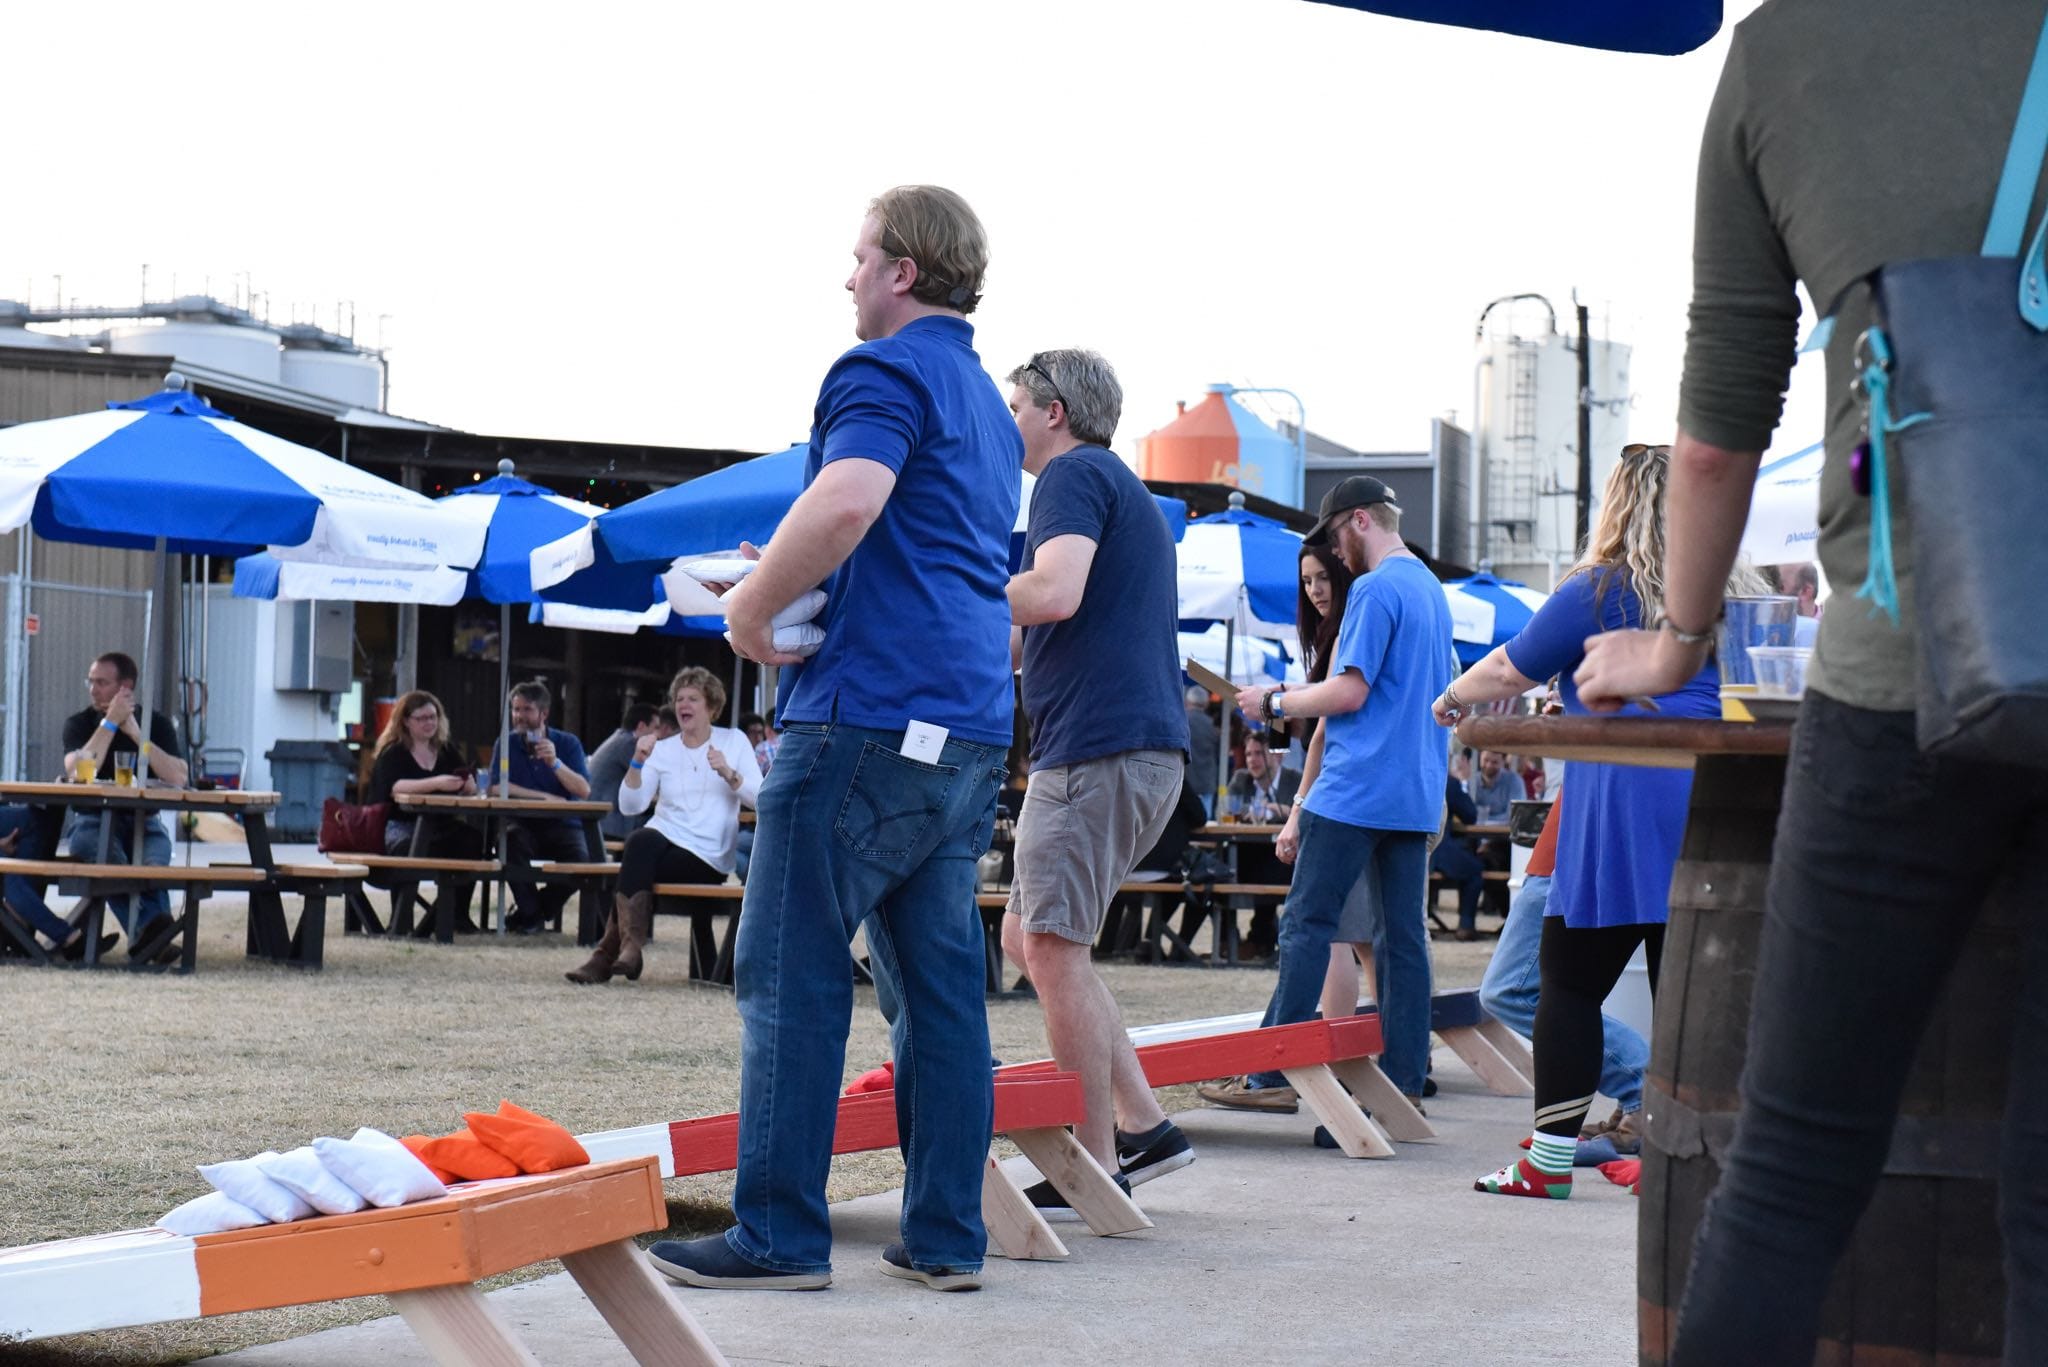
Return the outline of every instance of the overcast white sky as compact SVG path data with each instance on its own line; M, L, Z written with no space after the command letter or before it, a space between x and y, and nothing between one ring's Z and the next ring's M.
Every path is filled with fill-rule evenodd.
M1421 449L1432 417L1471 406L1474 321L1490 298L1534 289L1566 308L1576 286L1614 337L1635 346L1633 438L1669 439L1684 332L1695 152L1727 36L1682 59L1605 54L1384 18L1297 0L1044 0L1027 7L919 0L661 6L199 3L14 7L0 23L9 57L9 210L0 221L0 295L98 302L131 303L148 262L152 296L210 288L227 297L245 271L278 319L335 323L336 300L353 300L359 340L390 345L395 412L483 432L773 450L806 434L817 379L851 337L850 251L867 197L893 183L934 180L964 192L987 223L995 256L977 340L998 376L1040 347L1091 345L1113 360L1127 389L1122 450L1215 380L1295 389L1315 430L1358 448ZM1802 376L1780 451L1819 437L1818 381Z

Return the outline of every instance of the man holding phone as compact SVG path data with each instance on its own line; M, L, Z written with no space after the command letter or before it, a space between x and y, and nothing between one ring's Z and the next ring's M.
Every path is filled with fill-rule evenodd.
M508 701L513 734L505 761L510 797L548 801L584 800L591 792L587 761L581 741L572 733L547 725L552 696L544 683L527 680L513 686ZM516 910L506 927L518 934L536 934L545 922L558 915L575 889L568 882L541 886L531 880L534 862L582 862L590 860L581 823L573 819L523 816L505 819L504 857ZM494 747L488 779L492 796L499 793L500 756Z

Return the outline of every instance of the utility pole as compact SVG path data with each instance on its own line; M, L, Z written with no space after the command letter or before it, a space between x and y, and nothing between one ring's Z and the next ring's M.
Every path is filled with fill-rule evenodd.
M1577 398L1577 463L1575 505L1575 548L1583 554L1589 539L1592 472L1589 308L1578 299L1574 289L1577 336L1578 393Z

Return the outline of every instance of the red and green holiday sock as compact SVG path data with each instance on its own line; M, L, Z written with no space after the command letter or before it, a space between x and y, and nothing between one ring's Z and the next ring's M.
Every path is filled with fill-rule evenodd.
M1555 1136L1538 1131L1531 1136L1528 1155L1474 1183L1475 1190L1491 1194L1568 1199L1572 1186L1572 1163L1576 1148L1575 1136Z

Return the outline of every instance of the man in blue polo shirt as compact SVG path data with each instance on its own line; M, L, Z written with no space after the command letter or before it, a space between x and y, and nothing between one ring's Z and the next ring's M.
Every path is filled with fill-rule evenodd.
M1283 859L1295 848L1297 864L1281 925L1279 978L1263 1022L1267 1026L1306 1021L1315 1015L1333 941L1385 948L1378 988L1385 1048L1381 1063L1390 1080L1414 1101L1421 1097L1429 1055L1431 978L1424 910L1429 837L1440 828L1447 777L1447 751L1430 704L1451 681L1454 656L1448 604L1436 578L1402 542L1393 491L1372 476L1345 478L1326 495L1307 544L1331 542L1355 574L1326 681L1295 689L1244 689L1237 702L1250 716L1324 718L1321 766L1312 786L1305 783L1277 844ZM1298 1102L1278 1072L1201 1090L1206 1100L1239 1109L1293 1110ZM1375 896L1362 900L1353 925L1345 923L1346 896L1369 869Z
M935 186L894 188L871 202L852 253L856 345L831 367L817 396L805 487L751 574L725 596L730 637L744 658L800 669L777 712L785 733L757 804L756 838L736 947L735 980L743 1030L735 1225L721 1236L654 1244L649 1257L667 1275L692 1286L801 1290L830 1284L831 1233L825 1193L853 998L848 943L860 928L877 968L899 987L901 1004L893 1024L898 1129L907 1167L901 1242L884 1250L881 1272L943 1290L976 1289L986 1244L979 1196L993 1119L983 940L973 895L977 861L991 835L1012 725L1008 555L1024 455L1016 424L974 350L969 314L980 300L988 252L982 225L960 196ZM825 587L824 643L806 662L774 652L770 619L803 592Z
M511 725L510 746L504 757L510 797L546 801L584 800L591 795L587 756L578 736L548 724L552 697L546 685L535 680L514 684L507 699ZM505 819L503 856L516 909L505 925L516 934L534 934L561 912L574 888L568 883L540 885L532 880L535 862L584 862L596 856L588 850L583 826L577 819L521 816ZM500 755L494 746L485 781L496 794Z

